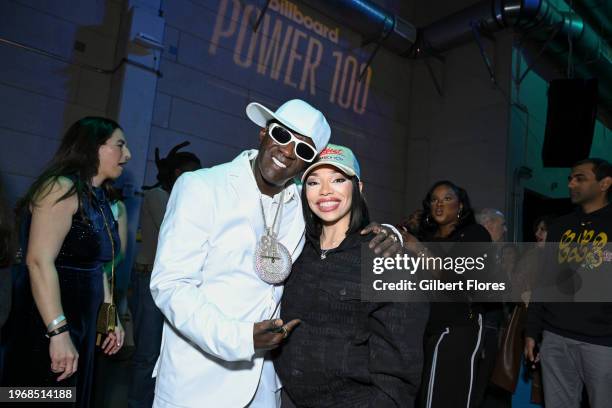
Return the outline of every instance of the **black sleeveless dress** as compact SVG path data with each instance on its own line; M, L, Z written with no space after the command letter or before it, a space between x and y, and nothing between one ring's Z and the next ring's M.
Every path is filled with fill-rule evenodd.
M4 358L1 377L3 386L23 386L76 387L76 402L61 406L90 407L95 347L97 314L104 297L103 282L103 264L112 260L111 241L105 223L106 218L116 248L119 248L118 228L104 191L100 188L94 188L91 194L81 200L81 208L73 217L70 229L63 243L55 263L58 274L63 311L70 326L70 337L79 354L77 372L67 379L60 382L55 381L58 376L50 370L49 341L44 335L47 331L32 297L28 270L24 261L14 267L13 301L11 313L3 331L2 337ZM31 217L29 213L22 225L23 237L21 244L24 260Z

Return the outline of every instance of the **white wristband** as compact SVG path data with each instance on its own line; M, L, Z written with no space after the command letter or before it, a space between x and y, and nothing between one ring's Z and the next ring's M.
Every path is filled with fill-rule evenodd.
M66 317L62 314L57 317L51 322L47 325L47 331L51 331L51 329L52 329L62 322L66 320Z
M402 246L403 248L404 244L402 236L398 230L393 225L389 224L381 224L381 225L389 228L398 238L401 246Z

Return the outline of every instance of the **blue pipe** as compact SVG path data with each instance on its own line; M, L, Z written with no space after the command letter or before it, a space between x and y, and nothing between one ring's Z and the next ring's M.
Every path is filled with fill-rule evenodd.
M342 24L347 26L363 36L366 41L378 42L390 50L401 55L409 52L416 39L416 28L406 21L381 7L367 0L301 0L302 3L306 4Z

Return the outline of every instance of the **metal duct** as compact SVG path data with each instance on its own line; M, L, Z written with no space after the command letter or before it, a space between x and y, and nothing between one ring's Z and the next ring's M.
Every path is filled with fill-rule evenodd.
M305 3L363 35L365 40L378 41L386 48L401 56L418 57L444 52L456 46L474 40L473 26L482 31L490 33L510 28L529 34L529 38L542 42L549 40L545 53L559 64L566 64L569 50L568 38L572 38L572 51L577 72L586 77L598 77L600 105L612 115L612 49L605 40L588 24L579 16L574 13L562 12L553 5L550 0L483 0L458 12L443 18L423 28L418 29L415 41L415 30L411 24L366 0L301 0ZM573 0L588 4L601 2L601 0Z
M569 4L597 30L599 31L601 35L609 41L612 41L612 2L608 0L564 0Z
M555 39L563 45L560 49L567 49L567 40L569 35L574 40L574 50L581 49L586 55L590 55L589 60L610 54L605 48L609 48L603 39L587 24L577 14L561 12L547 0L483 0L475 5L437 21L419 30L419 49L414 51L416 56L432 52L444 52L455 46L473 39L472 24L476 24L480 29L486 32L495 32L503 29L512 28L521 31L529 30L531 38L543 40L550 36L553 30L559 28Z
M549 0L484 0L476 4L435 22L419 30L417 43L412 56L417 57L443 52L473 39L473 26L490 33L509 28L528 33L530 39L542 42L549 40L545 53L559 64L567 64L569 48L567 39L572 38L572 50L576 71L585 77L595 77L599 79L599 91L600 107L612 114L612 49L604 39L599 35L578 14L559 11Z
M366 0L302 0L302 2L359 33L363 35L365 41L372 42L377 42L393 52L402 55L407 54L411 50L417 35L416 28L404 19L389 12L377 5Z

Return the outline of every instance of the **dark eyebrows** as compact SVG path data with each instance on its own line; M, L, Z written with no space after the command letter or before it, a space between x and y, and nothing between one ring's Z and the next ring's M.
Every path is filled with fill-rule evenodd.
M336 168L332 168L332 176L338 174L343 175L341 176L346 177L345 174L340 171L335 169ZM310 173L309 174L307 178L312 176L315 177L320 177L322 176L318 175L316 170L315 170Z
M456 194L452 193L447 193L439 197L432 194L431 198L432 200L436 199L457 198L459 197Z
M582 178L586 177L586 175L582 173L573 173L568 176L568 180L570 180L574 178Z

